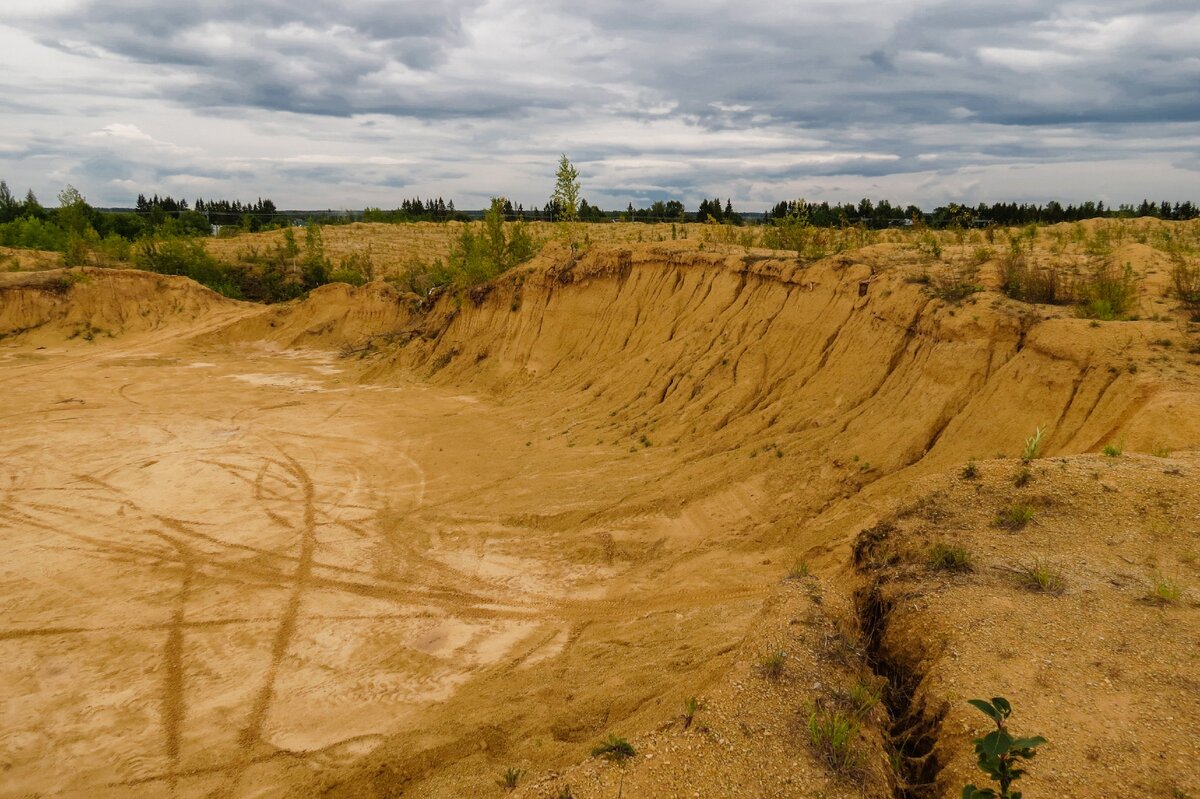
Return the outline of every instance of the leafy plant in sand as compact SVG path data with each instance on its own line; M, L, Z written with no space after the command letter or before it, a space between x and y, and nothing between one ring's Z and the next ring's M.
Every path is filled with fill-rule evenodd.
M970 704L989 717L996 724L996 729L973 741L978 765L998 786L998 791L992 787L979 788L973 784L966 785L962 792L962 799L1021 799L1022 791L1012 789L1012 784L1024 775L1023 762L1032 759L1036 754L1036 748L1047 742L1042 736L1015 738L1007 728L1007 722L1012 712L1011 704L1004 697L994 697L990 701L979 699L968 700Z

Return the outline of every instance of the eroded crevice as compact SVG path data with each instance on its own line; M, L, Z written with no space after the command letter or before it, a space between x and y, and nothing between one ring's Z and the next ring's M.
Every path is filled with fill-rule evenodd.
M930 708L920 696L919 688L924 676L911 662L891 649L886 640L894 604L884 594L882 584L876 580L855 594L855 603L868 666L884 682L883 703L888 713L887 742L895 776L893 794L896 799L932 799L936 794L936 781L941 768L935 747L946 710Z

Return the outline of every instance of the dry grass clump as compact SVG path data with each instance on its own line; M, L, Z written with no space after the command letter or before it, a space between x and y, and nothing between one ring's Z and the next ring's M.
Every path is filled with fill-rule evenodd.
M1043 593L1059 594L1066 590L1062 574L1048 562L1041 560L1036 560L1030 565L1019 568L1019 581L1022 586L1030 590Z

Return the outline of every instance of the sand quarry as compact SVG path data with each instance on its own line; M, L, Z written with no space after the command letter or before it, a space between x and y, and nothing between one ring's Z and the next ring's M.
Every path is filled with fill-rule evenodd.
M381 283L327 286L294 303L268 307L227 300L187 280L122 269L0 274L0 603L0 795L18 797L501 797L505 769L521 770L513 797L957 797L975 772L970 741L987 727L965 699L1001 695L1013 700L1015 729L1050 739L1025 780L1026 797L1200 797L1200 329L1164 294L1168 260L1152 247L1127 240L1118 253L1142 275L1140 321L1090 323L1067 308L1016 303L998 292L994 263L980 273L986 290L957 303L934 298L914 276L929 268L910 247L880 243L815 261L693 240L596 244L580 255L552 241L537 258L469 296L420 299ZM808 741L810 711L861 698L865 687L881 699L858 707L854 773L837 774ZM589 756L607 734L625 736L638 754L622 765ZM927 552L940 543L969 553L962 570L934 569ZM1058 576L1050 591L1031 590L1022 576L1035 564ZM1043 427L1042 457L1022 465L1023 440ZM1020 526L1001 519L1016 504L1030 509ZM700 706L690 723L681 718L689 696Z

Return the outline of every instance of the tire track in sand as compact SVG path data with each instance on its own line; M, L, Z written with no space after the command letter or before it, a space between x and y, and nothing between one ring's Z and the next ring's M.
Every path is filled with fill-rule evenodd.
M312 573L316 540L315 487L310 475L294 458L281 452L287 463L287 470L295 477L303 492L303 520L301 525L299 555L292 581L292 589L278 624L271 648L271 660L251 706L247 722L238 737L239 755L228 768L229 777L225 783L209 795L214 798L234 796L245 773L253 763L255 749L261 742L262 729L273 700L280 667L294 638L303 597Z

